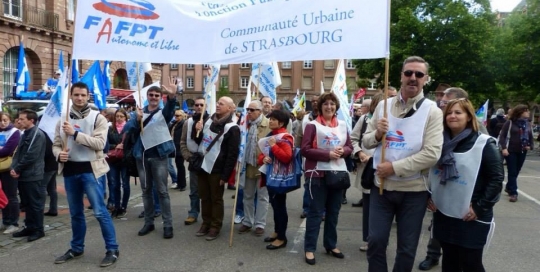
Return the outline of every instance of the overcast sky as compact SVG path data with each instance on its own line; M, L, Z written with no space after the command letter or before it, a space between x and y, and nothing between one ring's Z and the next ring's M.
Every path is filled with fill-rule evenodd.
M503 12L508 12L513 10L521 1L522 0L491 0L491 4L492 8L493 11L497 10Z

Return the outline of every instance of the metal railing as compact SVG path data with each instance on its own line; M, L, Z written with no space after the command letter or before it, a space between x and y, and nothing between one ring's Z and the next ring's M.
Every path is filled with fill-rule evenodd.
M59 15L56 13L38 8L30 5L26 1L20 0L2 0L2 4L0 7L0 16L14 20L19 21L24 24L56 31L59 27Z

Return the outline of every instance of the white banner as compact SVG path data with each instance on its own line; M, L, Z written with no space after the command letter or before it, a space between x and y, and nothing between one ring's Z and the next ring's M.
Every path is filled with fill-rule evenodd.
M211 115L216 112L216 85L218 78L220 70L220 64L208 65L207 75L204 81L204 96L206 104L206 111Z
M331 90L337 97L339 101L340 105L337 114L338 119L345 121L347 126L348 131L351 132L352 130L352 117L350 116L349 109L348 95L346 77L345 69L343 60L338 61L338 66L336 70L336 73ZM323 105L319 105L320 107Z
M338 59L359 59L384 58L389 50L388 1L358 0L325 1L303 0L218 0L210 1L162 0L90 0L78 1L75 26L73 57L79 59L131 61L162 63L191 63L195 64L218 63L230 64L235 63L253 63L279 61ZM365 37L369 37L369 42L365 42Z
M269 63L252 63L252 72L251 76L253 84L257 87L263 96L268 96L272 100L272 104L275 105L277 101L277 97L276 88L281 85L281 77L279 72L279 68L276 61ZM260 73L260 78L258 77Z

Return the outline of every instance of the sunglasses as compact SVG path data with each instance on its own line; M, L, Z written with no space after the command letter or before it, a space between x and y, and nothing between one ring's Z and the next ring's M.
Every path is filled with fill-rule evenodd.
M195 107L202 107L205 105L203 104L194 104Z
M260 109L247 108L247 111L252 112L260 110Z
M157 97L155 98L162 96L159 94L147 94L148 97Z
M416 78L423 78L426 74L422 72L418 71L406 70L407 71L403 71L403 73L406 77L410 77L414 74Z
M181 115L175 115L175 117L181 117Z

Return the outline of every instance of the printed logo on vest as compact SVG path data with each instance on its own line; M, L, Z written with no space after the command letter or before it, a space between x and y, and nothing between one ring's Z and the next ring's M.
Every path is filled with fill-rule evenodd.
M338 136L335 133L331 132L330 133L326 133L326 135L322 142L324 146L338 146L340 142L340 140Z
M455 183L459 185L465 186L469 183L463 179L459 174L458 172L458 177L447 181L448 182L450 182ZM442 174L442 166L438 166L432 173L440 179Z
M395 131L388 131L386 137L386 147L387 149L400 150L412 150L412 149L408 147L404 136L402 131L397 130Z
M205 150L206 149L207 149L209 145L210 145L213 140L213 137L209 135L205 135L202 140L202 144Z
M75 131L82 132L82 130L80 126L75 124L74 126L73 126Z

